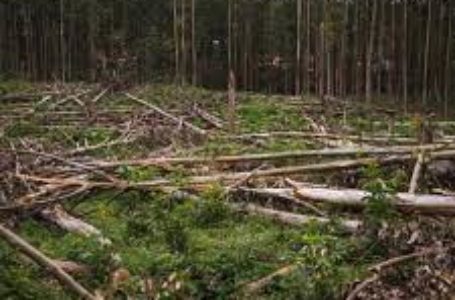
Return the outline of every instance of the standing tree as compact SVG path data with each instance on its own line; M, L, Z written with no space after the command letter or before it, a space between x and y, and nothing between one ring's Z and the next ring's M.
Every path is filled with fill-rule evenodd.
M375 37L376 29L375 31L378 12L378 0L373 0L372 17L370 25L368 45L367 52L366 63L365 90L365 94L367 103L371 103L372 99L372 77L373 75L372 66L374 50L374 45Z
M302 0L298 0L296 1L297 7L297 28L296 49L296 57L295 78L295 95L299 95L301 92L301 45L302 39L301 35L302 23Z

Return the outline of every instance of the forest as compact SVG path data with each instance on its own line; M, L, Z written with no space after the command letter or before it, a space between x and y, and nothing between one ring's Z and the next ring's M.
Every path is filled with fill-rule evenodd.
M449 0L13 0L0 0L0 299L349 299L455 299L455 286L455 3Z

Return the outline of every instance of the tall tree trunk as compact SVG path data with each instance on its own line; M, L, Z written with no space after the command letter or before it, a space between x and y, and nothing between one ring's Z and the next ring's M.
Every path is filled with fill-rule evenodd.
M312 0L306 0L306 33L305 54L304 62L305 78L305 91L306 93L310 93L311 83L310 70L310 66L311 60L310 62L311 48L311 4Z
M392 4L391 7L392 11L391 16L392 29L391 38L388 57L387 56L388 62L387 87L388 96L392 98L396 98L396 92L394 88L397 86L397 83L394 83L397 77L397 73L396 72L398 68L397 67L399 60L397 59L396 40L396 30L397 32L396 25L396 4ZM383 42L387 42L384 39ZM402 38L404 39L404 34ZM406 43L406 41L403 42Z
M347 72L347 60L348 62L347 53L347 42L348 38L347 33L349 32L348 28L349 24L349 4L345 2L344 7L343 28L341 40L341 46L339 64L339 95L344 98L346 95L346 88L348 75Z
M408 46L407 48L408 40L408 11L407 13L408 8L407 1L409 0L404 0L403 7L403 26L402 49L402 88L403 94L404 110L406 115L408 111Z
M175 75L175 82L179 84L180 84L181 81L180 76L181 69L180 62L180 51L178 23L179 23L178 14L178 0L173 0L173 25L174 43Z
M378 71L376 75L376 93L377 95L381 95L382 91L382 78L384 62L385 61L384 48L385 25L385 21L386 17L385 12L385 7L386 1L384 0L380 0L381 1L380 18L379 26L378 49ZM392 39L393 41L393 37L392 35Z
M182 56L181 69L181 84L184 85L186 84L187 61L187 57L186 36L186 0L181 0L182 5L181 10L181 52Z
M61 81L64 82L66 81L66 55L65 38L64 31L65 33L64 22L64 0L60 0L60 49L61 69Z
M355 19L354 26L354 36L353 49L354 53L353 58L354 56L353 63L353 77L355 84L354 94L356 94L356 96L360 96L361 88L361 77L359 69L360 59L360 23L359 16L360 6L359 2L363 0L354 0L355 6L354 11L355 9L354 18Z
M296 1L297 5L297 25L296 57L295 78L295 95L297 95L301 94L301 41L302 19L302 0L298 0Z
M192 84L195 85L197 84L197 58L196 37L196 28L195 22L196 24L195 13L195 1L197 0L192 0L191 5L191 11L192 29L191 27L192 35L192 46L191 44L192 52Z
M374 43L376 34L376 25L378 10L378 0L373 0L373 4L372 19L370 25L369 39L367 51L366 66L366 74L365 78L366 82L365 93L367 103L371 103L372 99L372 78L373 74L372 69L372 65L374 49Z
M453 15L452 6L449 1L447 9L448 13L447 30L446 49L445 68L444 91L444 112L446 119L448 116L449 98L451 95L451 73L452 53L451 55L452 47L452 38L453 40L452 31L453 33L452 25L452 21Z
M234 0L228 0L228 22L227 26L228 30L228 74L232 69L233 71L232 64L233 64L232 59L233 42L232 31L232 21L233 17L232 6L232 1Z
M425 49L424 56L423 80L422 85L422 103L425 107L427 103L428 91L428 67L429 61L430 47L431 33L432 11L432 0L428 0L428 11L426 27Z

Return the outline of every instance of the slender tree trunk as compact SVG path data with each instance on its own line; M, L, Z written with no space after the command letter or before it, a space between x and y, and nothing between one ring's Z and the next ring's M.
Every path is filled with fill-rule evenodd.
M385 17L386 19L385 11L385 7L386 1L384 0L380 0L381 2L380 17L379 27L378 50L378 71L376 75L377 82L376 83L376 93L377 95L381 95L382 91L382 80L383 68L384 64L383 63L385 59L384 51L384 47L385 25ZM393 40L393 35L392 38Z
M296 57L295 78L295 95L297 95L301 94L301 41L302 19L302 0L298 0L296 1L297 5L297 32L296 53Z
M376 25L378 10L378 0L373 0L373 5L372 18L370 26L369 39L367 52L366 69L366 77L365 75L366 83L365 91L366 99L367 103L371 103L372 99L372 78L373 74L372 69L372 63L373 59L375 35L376 31L375 29Z
M233 71L232 64L232 52L233 46L232 27L232 1L234 0L228 0L228 25L227 23L228 31L228 74L232 69Z
M306 0L306 33L305 54L304 64L305 76L305 91L306 93L310 93L311 84L310 71L310 65L311 61L310 57L311 53L311 1L313 0Z
M397 96L394 87L396 87L397 83L394 84L394 82L397 77L397 67L399 60L397 59L396 40L396 4L391 5L392 12L391 16L392 28L391 38L388 59L388 73L387 77L388 77L387 89L389 97L394 98ZM383 42L387 42L384 39ZM401 37L404 38L404 36ZM403 42L406 43L406 41Z
M197 84L197 58L196 37L196 25L195 12L196 6L195 8L196 3L194 2L197 0L192 0L191 5L191 11L192 29L191 27L192 35L192 46L191 44L192 52L192 84L195 85Z
M446 119L448 116L449 98L451 94L451 67L452 53L451 55L452 47L452 31L453 33L452 25L452 21L453 15L452 6L450 2L448 2L447 6L448 16L447 29L446 50L445 67L444 100L444 112Z
M65 32L64 23L64 0L60 0L60 49L61 69L61 81L64 82L66 81L66 52L64 30Z
M175 82L179 84L181 83L180 74L181 69L180 62L180 50L179 39L178 22L179 24L178 15L178 0L173 0L173 25L174 43L175 75Z
M360 59L360 23L359 16L360 6L359 1L363 0L355 0L355 6L354 10L355 10L354 16L355 20L354 25L354 36L353 49L354 53L353 58L354 56L353 63L353 77L355 85L353 92L356 96L360 96L361 88L361 83L359 67Z
M430 47L431 33L432 11L432 0L428 0L428 11L426 29L425 47L424 58L423 79L422 86L423 90L422 91L422 103L425 107L427 103L428 91L428 67L429 61Z
M407 10L408 8L407 1L409 0L404 0L403 15L403 26L402 49L402 88L403 94L404 110L406 115L408 111L408 46L407 48L408 40L408 14Z
M340 53L341 51L339 62L340 67L339 68L339 92L340 96L344 98L346 94L346 87L348 75L347 72L347 50L346 52L347 45L347 41L348 37L347 37L349 21L349 6L346 2L344 5L343 30L341 40L341 48Z
M182 56L181 69L181 84L184 85L186 84L187 61L187 57L186 36L186 0L181 0L182 5L181 10L181 52Z

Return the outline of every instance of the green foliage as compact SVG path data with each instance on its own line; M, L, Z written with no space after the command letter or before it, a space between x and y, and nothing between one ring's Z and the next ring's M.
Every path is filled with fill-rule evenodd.
M20 79L10 79L6 78L4 81L0 73L0 94L5 93L12 93L27 92L32 90L33 89L33 85L28 81L27 81Z
M279 102L258 98L257 99L252 96L246 103L242 103L239 107L238 112L242 128L243 128L245 132L255 132L279 130L300 130L304 129L305 121L300 115L299 111L290 107L279 105Z
M12 138L19 138L29 136L41 136L44 132L45 134L45 130L35 124L31 122L21 120L21 121L14 123L6 128L5 129L4 131L5 137Z
M366 181L363 188L371 194L365 199L368 203L366 208L367 220L370 226L374 228L379 228L382 224L383 221L390 221L397 216L397 212L391 202L393 196L397 190L397 177L389 180L384 180L383 170L375 165L371 165L364 169L364 176Z
M146 167L138 166L140 167L126 166L120 166L116 171L116 172L122 179L127 180L131 182L137 182L150 180L159 175L159 170L153 167Z

